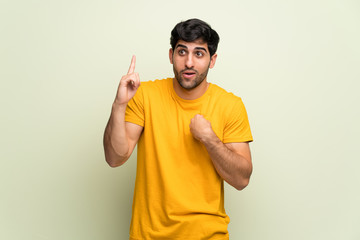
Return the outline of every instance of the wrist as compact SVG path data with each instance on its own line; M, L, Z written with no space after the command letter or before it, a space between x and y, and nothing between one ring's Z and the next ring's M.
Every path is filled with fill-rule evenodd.
M114 102L112 106L112 115L116 116L114 117L119 117L124 116L126 111L127 105L128 104L119 104L115 102Z
M127 105L127 103L121 103L116 100L115 100L112 106L112 109L116 111L120 110L124 110L125 112Z
M212 146L217 144L222 141L217 137L217 136L213 130L211 129L208 134L202 135L204 136L199 139L205 146Z

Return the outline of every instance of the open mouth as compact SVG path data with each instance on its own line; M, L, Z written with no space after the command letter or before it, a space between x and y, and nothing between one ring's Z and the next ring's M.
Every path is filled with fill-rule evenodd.
M196 75L196 72L194 71L183 71L182 73L185 78L190 78Z

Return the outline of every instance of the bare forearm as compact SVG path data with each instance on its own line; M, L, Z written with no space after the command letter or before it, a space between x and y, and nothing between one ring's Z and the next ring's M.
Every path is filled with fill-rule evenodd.
M129 144L125 124L125 113L126 105L119 105L114 103L112 107L112 112L108 123L105 130L104 137L104 147L106 160L110 166L114 167L122 165L129 157L131 153L129 155Z
M190 120L190 130L194 138L204 144L218 173L224 180L237 189L240 190L246 187L249 181L252 170L251 156L248 143L229 143L225 144L218 138L213 130L209 121L205 119L202 115L197 114Z
M248 185L249 181L252 171L252 165L250 160L234 151L230 149L215 135L203 142L209 154L214 166L218 173L224 180L237 189L240 190L244 188Z

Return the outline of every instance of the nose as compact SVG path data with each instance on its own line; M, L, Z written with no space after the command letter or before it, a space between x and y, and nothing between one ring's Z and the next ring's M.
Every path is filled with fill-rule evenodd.
M194 67L194 63L192 54L188 54L186 59L185 66L190 69Z

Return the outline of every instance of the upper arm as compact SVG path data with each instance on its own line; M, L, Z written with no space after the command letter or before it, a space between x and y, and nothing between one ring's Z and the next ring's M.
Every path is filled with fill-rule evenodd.
M128 139L129 149L129 156L130 156L134 149L140 137L143 130L143 127L139 125L129 122L125 122L126 131Z
M225 146L230 150L238 154L244 158L251 164L251 153L249 145L249 142L232 142L228 143L225 143Z

